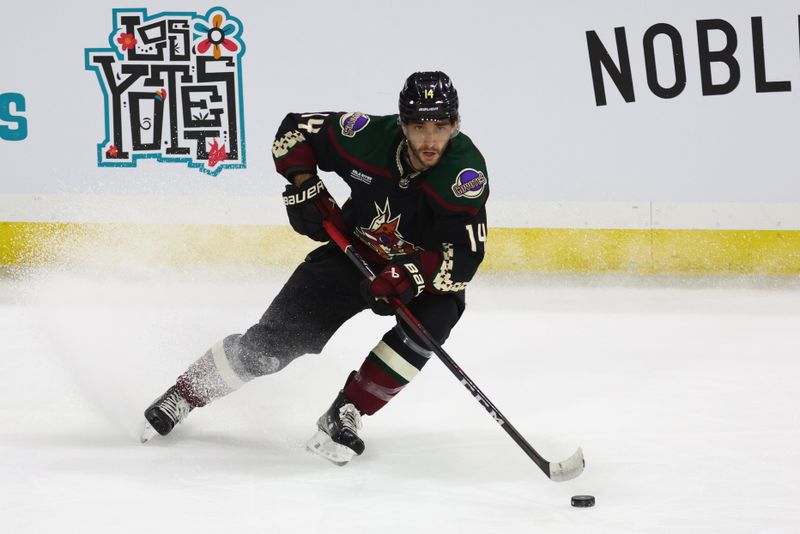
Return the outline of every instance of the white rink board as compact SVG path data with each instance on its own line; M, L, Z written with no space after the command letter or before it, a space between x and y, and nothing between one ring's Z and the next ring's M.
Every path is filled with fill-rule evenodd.
M640 213L626 211L625 206L644 205L671 227L707 227L782 228L787 217L753 216L754 212L773 214L773 205L800 203L796 156L797 108L800 83L797 3L784 0L650 2L626 1L552 3L455 1L425 2L409 0L402 11L389 2L311 0L302 4L234 0L221 4L242 23L244 120L247 150L246 167L210 176L181 164L141 160L136 168L98 168L97 144L104 140L104 100L96 75L84 68L85 49L109 46L113 8L143 8L150 16L173 8L205 14L211 3L121 2L113 5L93 0L67 11L54 2L12 3L4 7L6 20L14 20L0 34L0 46L9 52L0 57L3 76L0 93L18 93L25 97L24 117L29 132L22 141L0 141L0 195L81 195L156 199L153 208L130 213L139 222L159 221L161 204L175 217L192 222L218 222L218 208L205 212L193 206L213 197L263 197L273 204L284 184L274 171L268 147L286 111L355 110L379 114L394 113L397 93L407 73L420 69L443 69L452 76L461 95L463 126L487 158L492 185L492 199L503 226L640 226ZM735 33L739 82L728 94L704 96L698 21L724 21ZM686 78L684 89L672 99L657 97L648 84L644 35L657 24L668 24L680 35ZM602 78L608 104L597 106L586 32L593 32L619 65L615 28L625 29L634 102L626 102L605 69ZM668 38L663 33L652 39L657 82L668 87L677 79ZM24 203L10 211L3 202L0 221L40 218L37 208L23 213ZM729 66L718 60L709 64L713 84L722 84L730 78ZM720 30L707 31L710 50L722 50L730 41ZM756 22L762 35L763 50L754 46ZM60 210L45 216L72 223ZM608 215L609 207L622 206L620 214ZM714 207L697 215L697 205ZM764 57L761 75L755 58Z

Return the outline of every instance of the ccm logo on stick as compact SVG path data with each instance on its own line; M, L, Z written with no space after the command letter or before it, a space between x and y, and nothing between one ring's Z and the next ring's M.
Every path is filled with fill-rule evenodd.
M466 379L460 379L461 382L481 405L482 405L493 419L500 425L504 425L505 421L494 411L490 405L471 385Z
M0 96L0 139L10 141L19 141L24 140L28 134L27 118L19 114L26 112L26 105L24 96L18 93L2 93Z

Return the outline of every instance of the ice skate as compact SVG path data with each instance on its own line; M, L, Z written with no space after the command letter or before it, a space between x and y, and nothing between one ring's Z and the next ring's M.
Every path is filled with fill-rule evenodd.
M144 412L146 423L141 438L142 443L147 442L158 434L163 436L168 434L173 429L175 425L183 421L188 414L193 408L179 393L176 386L172 386L161 396L154 401Z
M340 392L331 406L317 421L318 431L307 444L307 449L311 452L320 456L339 466L345 465L356 455L362 454L365 448L364 442L357 434L362 425L360 413L343 392Z

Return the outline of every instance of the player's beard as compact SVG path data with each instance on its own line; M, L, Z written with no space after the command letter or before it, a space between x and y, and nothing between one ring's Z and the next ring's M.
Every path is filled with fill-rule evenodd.
M430 146L425 146L415 147L409 140L408 142L409 161L416 171L421 172L429 169L436 165L441 158L441 155L446 145L440 149Z

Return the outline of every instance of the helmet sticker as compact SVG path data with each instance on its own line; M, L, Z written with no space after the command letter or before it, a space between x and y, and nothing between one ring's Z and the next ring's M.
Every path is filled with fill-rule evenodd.
M471 199L479 197L484 191L487 180L484 174L480 171L470 168L461 170L451 188L456 197L463 197Z
M370 117L364 113L358 112L348 113L340 117L340 123L342 134L347 137L352 138L358 133L365 128L370 121Z

